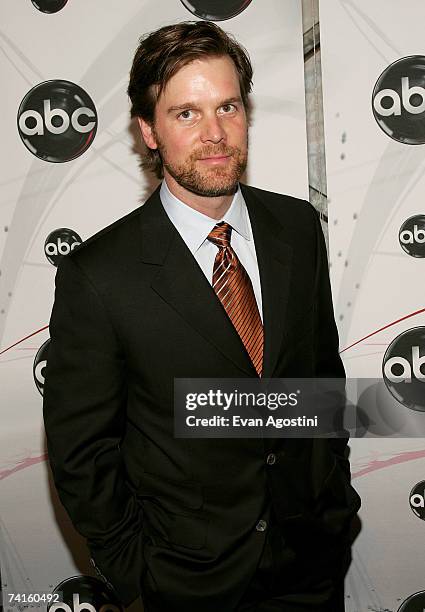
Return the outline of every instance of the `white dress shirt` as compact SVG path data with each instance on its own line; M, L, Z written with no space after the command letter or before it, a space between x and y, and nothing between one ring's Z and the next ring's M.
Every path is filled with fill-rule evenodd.
M223 220L232 227L231 240L231 245L250 278L261 319L263 320L261 287L253 234L247 208L239 185L228 210L221 219L215 220L192 208L174 196L169 189L164 178L160 191L160 198L165 211L204 273L208 281L212 285L213 270L215 258L219 248L206 238L216 224Z

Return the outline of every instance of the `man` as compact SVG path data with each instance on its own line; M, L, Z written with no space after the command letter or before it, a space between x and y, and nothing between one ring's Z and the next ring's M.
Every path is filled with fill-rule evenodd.
M212 22L189 22L165 27L142 39L133 61L128 91L148 153L146 164L165 180L144 205L92 237L62 261L57 273L55 302L50 323L51 340L44 393L44 412L50 462L59 495L78 531L86 537L98 571L127 606L141 594L146 612L265 610L340 612L343 608L342 580L350 561L349 526L360 502L351 486L345 439L175 439L173 433L173 378L314 377L344 377L333 314L323 234L315 211L307 202L238 184L247 162L247 107L253 69L243 48Z

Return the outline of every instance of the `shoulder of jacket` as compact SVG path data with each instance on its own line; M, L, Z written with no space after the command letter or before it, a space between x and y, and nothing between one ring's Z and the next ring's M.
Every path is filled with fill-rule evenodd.
M281 219L287 220L288 215L300 221L309 219L311 220L318 216L317 211L309 201L289 195L270 191L248 185L241 185L242 192L246 191L254 196L268 208L272 214Z
M85 240L75 248L70 254L66 256L72 258L75 263L84 267L86 263L90 263L98 259L108 260L110 258L114 258L120 253L128 252L132 247L132 243L137 243L139 236L139 222L140 212L144 205L142 205L106 226Z

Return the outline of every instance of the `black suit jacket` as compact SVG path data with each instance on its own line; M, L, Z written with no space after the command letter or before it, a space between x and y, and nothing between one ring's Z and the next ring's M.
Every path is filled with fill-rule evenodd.
M44 414L50 463L58 493L77 530L86 537L95 563L126 605L141 592L144 600L154 602L149 610L232 611L246 587L258 561L267 532L255 530L258 520L269 520L271 505L296 556L294 570L314 579L339 573L348 548L347 529L361 502L351 486L345 439L174 439L173 434L173 381L175 377L239 378L257 375L237 334L205 276L164 211L157 189L145 204L89 239L61 261L56 277L56 294L50 322L51 339L44 389ZM263 377L344 377L333 313L325 245L317 213L308 202L242 185L253 231L261 281L265 338ZM269 466L265 459L273 451L277 461Z

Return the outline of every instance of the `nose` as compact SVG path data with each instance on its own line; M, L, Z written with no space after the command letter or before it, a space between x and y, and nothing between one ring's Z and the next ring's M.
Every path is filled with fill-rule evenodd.
M209 142L217 144L226 138L226 133L220 121L220 119L215 113L212 115L204 118L201 131L201 140L205 143Z

